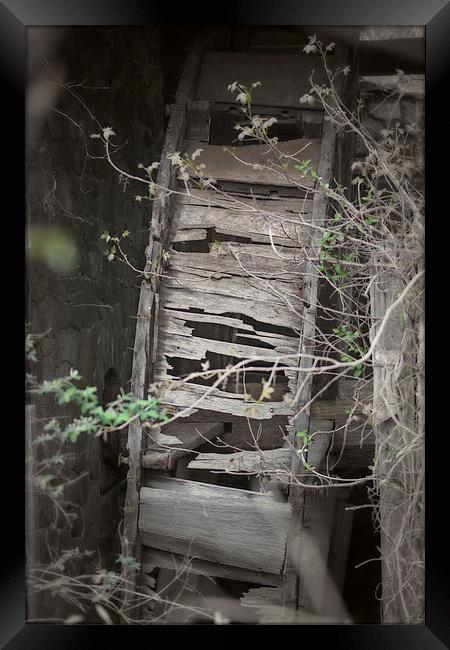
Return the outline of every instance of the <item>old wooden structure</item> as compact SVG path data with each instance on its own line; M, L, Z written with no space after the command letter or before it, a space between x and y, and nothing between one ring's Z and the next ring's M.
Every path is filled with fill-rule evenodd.
M298 186L298 173L288 156L282 172L264 144L234 144L239 113L227 86L235 80L245 84L261 81L253 96L253 109L257 114L277 117L278 123L272 134L279 137L281 152L309 159L324 181L346 180L352 158L352 141L339 138L317 105L301 104L298 98L308 91L313 66L320 79L319 60L300 52L267 51L263 44L243 51L215 50L213 42L195 48L187 59L171 113L157 182L181 192L154 200L145 279L142 284L135 341L132 387L137 396L144 396L151 382L164 382L163 399L172 414L184 415L157 430L142 429L136 421L130 424L128 438L128 474L123 535L124 551L141 561L142 571L129 570L129 579L156 586L164 598L153 613L175 623L201 618L199 609L222 612L231 619L267 622L284 621L345 620L346 615L338 596L344 577L352 520L347 490L316 492L292 487L289 494L263 482L266 469L301 474L295 431L318 432L308 452L308 462L318 469L330 455L339 458L339 471L352 473L353 451L361 452L360 433L348 434L343 454L339 435L329 436L344 418L351 403L352 381L341 382L334 394L326 393L309 407L314 386L294 366L311 363L319 287L310 261L301 258L299 242L317 258L321 230L307 226L324 224L328 207L323 195L314 192L314 179L306 175ZM187 197L168 156L175 151L190 154L201 148L199 162L235 202L217 193L193 190ZM352 65L341 91L348 102L353 98L357 66L356 35L349 30L330 59L331 65ZM206 368L223 368L242 359L255 359L255 369L233 376L219 387L212 386L217 377L175 383L179 378ZM249 396L257 399L275 361L280 366L272 399L256 403ZM365 449L370 460L373 441L365 439ZM184 603L185 608L163 604L169 602Z

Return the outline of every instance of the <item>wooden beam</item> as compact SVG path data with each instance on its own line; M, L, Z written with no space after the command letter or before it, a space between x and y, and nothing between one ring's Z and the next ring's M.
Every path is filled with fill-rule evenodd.
M206 386L192 383L186 383L178 387L176 385L161 392L161 403L187 410L186 416L195 413L199 409L251 418L257 420L271 419L275 415L290 415L292 411L291 407L285 402L268 402L256 403L245 398L244 394L239 394L216 389L210 389Z
M276 201L260 201L247 205L239 199L235 204L225 207L218 207L180 202L175 214L174 227L183 230L195 228L214 228L218 232L252 239L270 244L270 234L275 245L297 248L308 243L311 236L311 230L307 225L310 215L306 210L311 207L311 200L307 201L305 206L299 201L283 201L283 205L287 208L281 213L282 206L278 206ZM271 257L275 257L274 249L267 247Z
M285 584L283 596L283 602L290 605L295 609L300 606L307 612L317 613L318 609L322 602L326 576L326 568L334 507L335 494L332 489L328 495L322 493L314 496L316 507L311 507L313 496L308 494L302 486L291 486L289 499L294 511L291 526L285 570ZM296 448L301 442L294 432L301 431L309 432L313 375L309 372L316 347L316 321L318 305L319 285L313 262L307 262L306 279L303 295L305 307L303 314L300 344L300 370L298 374L298 387L295 404L299 410L293 422L293 437L291 444ZM336 132L330 121L326 121L323 126L319 168L318 173L324 183L332 184L336 161L337 137ZM325 225L328 207L328 198L324 193L318 192L314 195L312 213L312 223L320 227L313 232L310 260L319 255L321 247L321 228ZM338 66L345 64L351 55L351 48L337 46L334 65ZM301 474L300 459L298 454L293 454L291 469L293 475ZM314 447L309 447L306 461L310 463L309 454L314 454ZM351 71L351 83L357 83L356 73ZM338 90L338 94L343 94L343 82L341 78Z
M187 554L202 560L257 571L279 574L283 564L286 546L287 530L291 512L288 504L280 502L269 495L165 477L156 477L149 482L153 487L141 489L141 502L139 527L142 543L147 546L183 555Z
M297 311L290 310L286 303L268 301L266 295L265 300L254 300L248 286L243 289L247 298L243 299L239 296L232 296L218 291L217 281L210 280L210 285L207 289L199 283L197 277L197 282L187 282L169 287L163 285L161 292L161 304L164 308L180 310L188 308L202 309L212 314L233 313L241 314L264 323L295 329L299 328L299 317Z
M143 570L149 572L158 567L166 569L177 570L186 565L187 572L191 573L217 577L231 580L276 586L281 584L281 575L267 573L260 571L253 571L231 566L227 566L215 563L166 552L156 549L148 548L144 548L142 554Z

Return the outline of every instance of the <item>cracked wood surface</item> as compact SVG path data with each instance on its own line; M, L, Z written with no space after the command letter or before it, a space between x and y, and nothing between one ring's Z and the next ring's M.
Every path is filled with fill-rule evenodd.
M140 510L139 527L141 540L145 546L184 555L189 548L188 554L201 560L268 573L280 574L283 565L291 510L287 502L283 503L271 496L248 491L160 476L149 480L150 487L142 488L140 494Z

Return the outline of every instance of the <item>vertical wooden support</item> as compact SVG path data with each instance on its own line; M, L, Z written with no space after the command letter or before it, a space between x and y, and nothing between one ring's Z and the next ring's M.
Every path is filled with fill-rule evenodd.
M144 272L144 279L141 286L133 358L131 386L132 392L139 398L144 398L147 385L152 377L153 364L155 360L158 324L159 285L164 263L164 255L169 235L172 198L162 191L155 199L153 203L149 242L146 252L147 259ZM185 103L191 92L207 42L205 41L192 50L186 61L177 91L175 104L172 108L157 178L158 184L165 188L173 188L175 181L173 177L172 166L167 156L175 151L180 150L184 137L185 113ZM140 560L140 545L138 535L139 493L141 481L141 462L143 449L142 432L139 422L136 420L130 424L128 431L128 448L129 452L127 481L122 536L122 554ZM128 582L130 593L129 601L137 583L137 574L135 568L124 566L123 576Z
M404 530L404 522L411 505L408 500L408 493L416 487L408 482L424 460L420 458L412 459L413 452L408 452L402 457L397 456L399 450L407 450L417 426L415 419L414 385L410 370L412 361L408 356L410 347L404 339L409 335L405 328L405 318L402 304L397 305L386 319L386 312L401 292L401 281L386 267L392 246L387 242L380 244L382 251L374 261L375 279L371 286L371 301L372 317L377 324L374 334L379 331L380 323L385 322L374 350L374 371L373 416L375 428L379 499L379 513L381 544L383 623L411 623L410 617L418 608L416 600L421 596L408 586L408 582L420 589L422 579L412 571L407 546L415 536L420 544L420 536L423 529L422 512L418 493L415 507L417 532ZM422 572L421 568L417 567L416 572Z
M331 496L323 495L313 497L306 489L298 486L291 486L289 499L293 509L293 514L286 561L283 604L288 607L301 607L308 612L320 612L323 600L323 591L327 576L326 568L336 496L331 494L336 490L329 490ZM308 370L312 368L312 356L316 348L316 338L315 334L318 303L319 285L314 262L310 261L306 264L305 275L303 322L299 348L300 366L297 383L298 387L295 403L298 412L293 421L292 444L296 449L300 442L295 432L310 430L310 409L307 405L311 400L313 376ZM324 121L322 133L322 142L318 174L324 184L333 182L333 174L339 172L336 168L337 136L334 128L329 121ZM312 242L309 258L316 261L320 253L321 228L325 225L329 199L320 191L314 194L312 214L312 223L320 227L313 231ZM317 567L311 567L312 558L308 559L305 555L313 546L312 540L318 538L320 552L316 555ZM345 49L336 54L335 66L345 65L349 56L349 50ZM301 460L295 452L292 459L291 470L294 475L301 475ZM347 88L357 85L357 71L353 69ZM342 96L351 91L343 90L342 75L337 90ZM340 161L349 164L348 155L340 153ZM345 145L349 155L351 142L347 141ZM310 450L307 456L308 463L313 464L309 459ZM317 583L313 576L318 575ZM312 515L314 509L318 516Z

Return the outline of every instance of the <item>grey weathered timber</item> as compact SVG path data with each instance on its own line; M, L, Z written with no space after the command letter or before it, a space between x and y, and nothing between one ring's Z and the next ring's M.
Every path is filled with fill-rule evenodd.
M292 454L291 448L286 447L274 448L276 449L237 452L228 454L218 453L199 453L194 460L190 461L189 467L195 469L204 469L219 470L227 472L269 473L278 471L286 476L290 474ZM312 434L312 440L308 454L308 462L313 467L320 467L324 460L331 441L332 422L327 420L311 422L310 430Z
M320 153L320 139L299 139L279 143L277 148L284 156L277 158L265 144L251 144L241 147L229 146L225 147L197 142L189 142L186 148L185 154L190 155L200 148L204 149L196 161L206 165L206 171L208 175L218 180L239 183L245 179L245 183L250 186L281 186L287 188L300 186L306 190L314 187L315 181L308 175L304 175L294 167L307 158L315 169L318 165Z
M268 495L164 477L154 479L154 487L141 489L141 503L139 525L141 541L146 546L183 555L187 554L199 559L269 573L279 574L282 568L286 549L287 529L291 513L289 505L278 501Z
M284 312L289 309L301 311L302 305L300 294L301 282L299 278L297 283L291 283L287 286L278 280L267 280L263 278L232 276L226 277L222 274L218 274L218 277L212 277L211 273L202 274L201 271L187 270L183 272L172 269L169 276L164 279L164 287L186 292L193 291L224 296L231 298L236 297L264 304L284 306Z
M283 598L285 603L291 603L295 608L299 606L313 613L322 604L327 558L325 554L331 533L332 520L330 500L335 499L332 489L330 499L326 499L323 495L316 497L318 501L317 513L321 513L319 517L309 519L308 509L313 496L305 494L305 489L299 486L291 486L289 498L294 510L291 527L286 565L286 578ZM309 431L311 409L310 404L312 392L312 374L308 372L312 364L312 359L316 346L315 332L319 289L317 276L314 272L314 261L320 254L320 230L314 230L312 240L311 251L305 272L306 280L303 293L305 303L299 349L300 355L300 369L298 375L298 388L295 401L298 410L293 422L293 447L297 446L301 443L295 435L296 431ZM337 137L336 132L329 121L325 121L323 126L319 168L318 173L324 183L332 184L336 161ZM317 192L313 197L312 223L320 227L324 227L328 206L328 197L322 192ZM344 49L336 54L335 65L342 65L349 56L348 50ZM300 457L293 453L291 470L294 475L298 474L300 469ZM314 557L306 557L314 547L316 537L318 541ZM304 562L317 562L317 567L305 567ZM311 571L317 571L317 582L314 582ZM356 76L352 71L352 83L356 83ZM309 448L306 460L310 462L309 453L313 450ZM342 84L337 91L342 95Z
M215 228L217 232L234 235L238 237L248 237L255 241L270 242L270 235L276 245L296 248L302 245L307 245L311 236L311 229L307 225L309 214L301 211L302 205L298 205L299 215L295 214L292 202L290 202L290 212L279 213L269 212L262 212L259 203L255 205L241 206L240 203L230 207L217 207L205 205L185 204L180 202L176 210L174 220L174 226L181 230L205 228ZM270 256L275 257L273 249ZM308 200L308 206L312 203ZM276 206L269 206L269 209Z
M159 303L155 296L159 291L159 276L162 270L164 245L169 233L169 211L170 201L160 194L153 202L149 241L144 277L141 286L134 346L131 385L131 391L139 398L144 398L146 384L151 374L152 354L150 350L150 340L155 350L157 337L157 318L155 318L155 308ZM122 553L126 556L132 556L139 560L140 548L137 535L142 446L142 431L138 421L134 420L128 428L128 467L122 538ZM184 103L192 88L202 55L206 47L205 41L191 52L186 61L177 91L175 106L172 108L157 178L158 183L164 187L170 187L173 182L171 165L166 156L180 147L183 137L185 114ZM137 580L136 570L126 565L123 571L125 579L130 582L130 595Z
M247 293L250 297L243 300L238 296L224 295L215 291L209 292L200 288L198 281L196 287L192 281L189 287L183 288L174 286L170 287L163 286L161 292L161 303L163 307L178 310L189 308L201 309L212 314L231 313L237 313L265 323L295 329L299 328L299 315L294 311L289 310L286 304L264 301L253 300L247 286ZM215 285L211 285L211 289L215 289Z
M263 451L249 451L226 454L216 453L199 453L194 460L190 461L188 467L194 469L201 469L218 470L230 473L236 472L241 473L243 472L253 474L274 472L280 470L285 473L288 473L290 469L291 453L289 449L283 448Z
M416 426L413 381L410 373L400 374L401 369L410 362L403 338L407 335L405 331L405 320L402 316L404 307L401 303L386 316L386 312L402 291L401 279L385 267L391 247L390 242L384 242L381 247L380 259L374 258L375 281L371 284L371 303L372 317L377 325L373 333L376 337L383 320L384 325L374 349L373 414L375 429L380 522L383 623L390 624L409 623L412 616L419 621L423 616L421 598L423 587L423 569L419 567L412 568L405 560L408 555L408 545L413 543L414 535L417 548L423 543L421 536L423 529L423 506L420 494L416 494L416 502L412 507L403 491L416 489L415 484L407 484L412 462L416 466L414 471L418 471L422 458L404 460L394 452L409 447ZM411 516L406 509L414 507L416 532L410 533L410 540L406 539L404 519Z
M180 206L187 206L191 205L204 207L228 209L232 211L241 211L257 217L259 213L263 219L270 218L276 221L282 218L294 223L308 222L312 209L313 197L291 198L281 198L277 196L259 197L256 193L251 195L233 196L224 195L210 190L200 190L192 188L188 194L180 195L178 201Z
M188 321L204 323L211 323L219 324L251 332L255 331L251 325L244 323L240 318L228 317L220 315L198 313L187 311L162 309L160 313L160 322L167 332L178 334L188 331L192 334L192 328L188 328L183 324Z
M145 547L142 553L143 571L151 571L156 567L167 569L178 569L187 564L188 568L187 571L191 574L199 574L207 576L211 576L246 582L271 585L275 586L280 585L282 580L281 575L267 573L262 571L253 571L237 567L229 566L188 557L155 549Z
M181 230L176 232L172 239L172 242L196 241L205 239L207 237L207 233L206 229L192 229L188 230Z
M280 358L280 366L296 365L297 361L296 357L296 351L288 342L284 344L283 340L277 341L278 345L272 349L258 347L254 346L197 337L191 336L181 336L177 334L168 333L161 330L160 337L165 354L176 357L192 359L205 359L207 351L215 352L240 359L254 359L257 366L257 360L261 360L269 362L274 362ZM288 358L282 358L284 354Z
M306 407L311 398L312 380L312 374L307 372L312 363L311 357L314 353L316 343L315 332L318 292L318 278L314 271L314 261L307 263L305 272L306 278L303 295L306 306L303 315L303 325L301 334L298 382L299 386L295 400L295 404L299 412L294 421L295 431L307 431L309 426L310 412L310 407ZM324 183L330 183L332 179L332 174L336 148L336 133L329 121L325 122L323 128L322 143L318 173L322 178ZM323 193L319 192L314 195L312 218L313 223L320 227L324 226L328 202L327 198ZM313 239L310 256L314 259L320 253L320 230L314 230ZM299 458L293 455L292 470L294 474L299 470ZM297 446L298 440L294 438L293 443Z
M178 387L163 389L161 393L161 400L165 404L186 409L186 415L192 415L196 409L201 409L256 419L269 419L275 415L290 415L293 409L285 402L265 402L257 404L245 398L243 394L228 392L215 388L210 390L208 387L191 383L185 383Z
M279 54L275 57L265 53L231 52L210 52L206 55L196 90L196 98L212 98L216 103L221 102L228 104L233 104L235 95L228 91L227 86L235 81L250 87L253 82L261 81L261 86L252 90L252 102L257 105L264 105L272 107L274 103L283 107L299 108L299 98L310 89L309 77L313 67L317 68L314 78L319 83L324 83L324 75L320 65L314 66L314 62L310 56L303 54L300 49L294 54Z
M220 273L233 276L250 277L255 274L259 277L291 283L298 286L302 267L299 259L296 265L294 259L288 259L284 264L268 245L264 251L253 250L249 245L245 251L242 245L236 244L236 246L229 246L223 247L227 252L223 254L216 254L214 250L209 253L187 253L172 251L169 268L178 271L193 273L202 269L209 272L210 277L218 278Z

